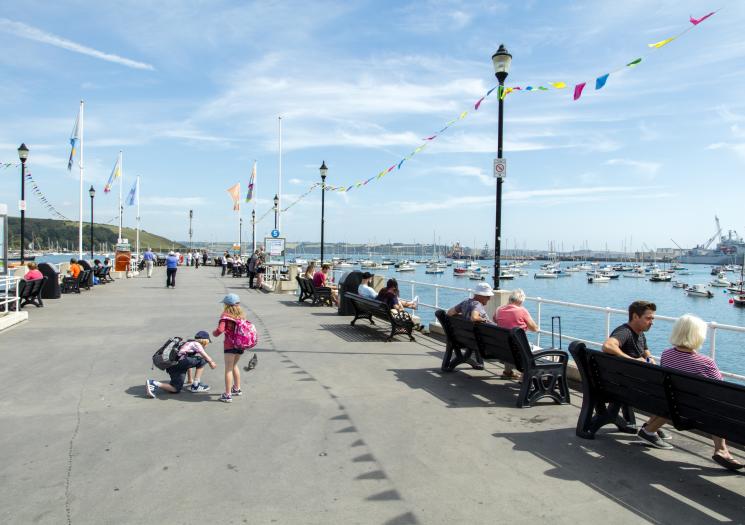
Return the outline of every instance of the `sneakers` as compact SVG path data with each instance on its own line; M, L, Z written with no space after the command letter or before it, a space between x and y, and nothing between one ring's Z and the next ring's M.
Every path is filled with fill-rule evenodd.
M648 434L643 428L638 431L637 436L645 443L657 448L670 450L674 447L659 437L658 433Z
M241 396L242 394L242 390L240 389L236 389L235 387L231 387L231 396Z
M148 379L147 379L145 384L146 390L146 395L150 398L155 398L158 387L155 384L154 380Z
M220 396L219 401L227 403L231 403L232 402L232 398L230 394L226 394L224 393Z
M194 393L204 392L208 392L210 390L210 386L200 383L196 385L192 384L189 390Z
M672 436L669 434L660 429L660 430L657 431L657 435L660 439L665 440L672 440Z

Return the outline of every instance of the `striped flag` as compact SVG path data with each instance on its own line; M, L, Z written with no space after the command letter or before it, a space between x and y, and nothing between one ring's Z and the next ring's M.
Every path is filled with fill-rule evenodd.
M253 198L256 181L257 172L256 167L256 161L254 161L252 172L250 178L248 185L248 190L246 198L246 202L250 202Z
M133 206L135 203L137 192L139 181L139 177L138 177L132 187L127 197L126 202L128 206Z
M69 172L72 168L77 147L80 143L80 109L74 125L70 138L71 150L68 162L68 170Z
M110 176L107 183L104 188L104 193L109 193L116 178L121 177L121 169L119 159L118 157L117 160Z

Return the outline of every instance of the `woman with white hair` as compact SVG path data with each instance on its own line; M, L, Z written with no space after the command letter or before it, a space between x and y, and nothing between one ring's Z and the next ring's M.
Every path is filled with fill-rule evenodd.
M509 297L509 303L498 308L493 315L493 321L499 326L507 329L520 328L526 331L538 331L538 326L534 321L528 311L523 305L526 296L523 290L518 288L512 291ZM511 364L506 363L502 376L504 379L518 379L520 374L515 371Z
M723 380L722 375L714 361L708 357L697 353L705 341L707 329L706 322L693 315L687 314L680 317L674 324L670 338L670 342L673 346L662 353L660 365L717 380ZM638 435L643 441L658 448L671 449L673 446L659 438L655 432L669 421L658 416L652 416L646 424L639 430ZM714 443L714 454L711 458L720 465L731 470L737 470L745 467L742 463L733 458L727 447L725 439L716 436L712 436Z

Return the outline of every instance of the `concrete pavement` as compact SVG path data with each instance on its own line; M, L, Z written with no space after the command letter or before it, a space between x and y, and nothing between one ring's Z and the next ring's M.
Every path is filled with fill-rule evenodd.
M179 268L176 289L166 289L164 270L157 269L152 280L144 277L121 281L48 303L44 309L30 309L30 321L0 334L0 349L4 365L0 372L0 523L266 523L371 524L486 523L551 521L555 523L738 522L745 521L745 478L725 472L711 461L712 443L706 438L674 432L675 451L649 449L635 443L633 436L602 431L595 441L580 440L573 434L581 400L575 391L571 406L545 404L529 409L514 408L518 384L498 379L499 367L441 375L439 366L444 344L421 334L413 344L403 338L384 344L382 328L352 327L331 308L299 305L293 296L278 296L245 289L245 279L221 278L215 267ZM258 368L243 375L243 396L226 405L217 401L222 388L222 367L205 371L203 380L212 386L211 393L166 395L152 401L144 396L145 377L168 378L163 372L151 369L150 355L171 335L191 336L199 329L213 330L222 307L217 302L227 292L239 293L260 333ZM206 349L221 364L221 339Z

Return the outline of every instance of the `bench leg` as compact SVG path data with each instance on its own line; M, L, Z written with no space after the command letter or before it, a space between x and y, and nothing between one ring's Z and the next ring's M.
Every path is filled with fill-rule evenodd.
M441 372L448 372L453 370L450 366L450 362L453 351L451 344L447 341L446 347L441 366Z
M569 394L564 371L557 370L548 371L539 369L532 372L527 372L523 374L523 382L517 404L519 408L532 406L537 400L548 396L558 404L567 404L569 401Z
M446 354L447 362L443 359L442 372L451 372L455 370L455 368L466 361L466 358L464 357L462 349L458 348L451 348L449 355L446 349ZM454 352L455 356L451 356Z

